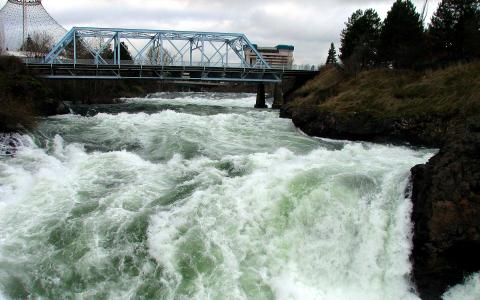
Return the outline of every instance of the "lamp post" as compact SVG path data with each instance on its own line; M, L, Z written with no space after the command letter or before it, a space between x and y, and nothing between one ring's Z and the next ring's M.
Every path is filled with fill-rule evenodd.
M26 21L26 0L22 0L22 2L23 8L22 6L23 12L23 37L22 41L23 41L22 45L25 45L25 41L26 29L27 26Z

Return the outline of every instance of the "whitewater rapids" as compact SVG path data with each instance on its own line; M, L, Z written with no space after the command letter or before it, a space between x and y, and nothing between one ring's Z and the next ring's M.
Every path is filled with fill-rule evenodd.
M54 117L43 120L35 133L16 138L21 141L17 154L0 156L0 298L85 299L286 299L351 300L418 299L410 281L411 224L410 219L412 205L408 197L408 183L411 168L428 160L434 153L430 150L363 143L341 142L310 138L298 132L290 121L278 119L278 112L253 110L254 96L222 94L156 94L144 99L131 99L120 105L73 108L80 114ZM450 292L450 297L466 292L458 287Z

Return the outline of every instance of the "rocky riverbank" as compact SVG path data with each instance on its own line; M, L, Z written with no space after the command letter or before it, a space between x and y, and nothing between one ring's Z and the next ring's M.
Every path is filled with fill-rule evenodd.
M16 57L10 57L0 56L0 133L21 132L27 131L35 127L35 119L39 116L47 116L69 112L68 108L58 99L53 96L50 90L43 85L38 79L28 73L21 62Z
M412 198L414 205L412 219L415 224L414 239L414 247L412 257L414 264L414 276L418 290L425 299L438 299L447 287L463 281L465 277L472 273L480 271L480 144L479 133L475 132L469 136L453 140L442 148L439 153L425 165L419 165L412 169L412 179L413 189Z
M290 100L281 110L282 117L291 118L297 127L310 135L329 138L394 143L407 143L411 145L441 148L440 152L425 165L416 166L412 170L412 197L414 208L412 217L414 224L413 277L420 295L424 300L439 299L448 287L461 283L468 274L480 271L480 167L480 63L476 62L431 72L422 72L383 70L367 71L352 77L335 68L325 69L319 76L294 93Z

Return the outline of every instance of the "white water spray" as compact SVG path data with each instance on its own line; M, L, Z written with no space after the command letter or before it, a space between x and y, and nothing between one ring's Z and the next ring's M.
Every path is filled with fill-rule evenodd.
M410 168L429 159L431 151L369 144L328 141L309 138L299 133L288 120L280 120L275 112L251 110L255 98L225 99L217 96L206 99L191 95L173 99L160 93L151 99L129 101L122 106L101 109L105 112L87 117L71 115L47 119L38 129L43 133L34 137L31 143L20 148L14 157L0 157L0 291L8 298L71 298L245 299L419 299L412 291L409 256L411 249L411 202L405 198ZM127 112L108 113L120 108Z

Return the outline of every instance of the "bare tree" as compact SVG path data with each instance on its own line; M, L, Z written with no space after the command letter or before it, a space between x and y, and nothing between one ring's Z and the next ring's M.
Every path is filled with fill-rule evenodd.
M0 19L0 55L2 55L5 50L5 35L3 23Z
M25 52L28 57L40 57L45 55L50 52L53 46L53 41L54 43L53 37L44 32L38 33L40 32L36 32L32 34L34 35L29 35L22 45L21 51Z
M172 64L173 59L170 53L164 48L163 47L163 52L160 47L150 47L146 55L146 63L152 65L161 65L163 60L163 65L167 65Z

